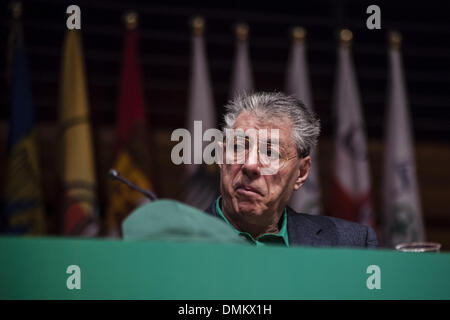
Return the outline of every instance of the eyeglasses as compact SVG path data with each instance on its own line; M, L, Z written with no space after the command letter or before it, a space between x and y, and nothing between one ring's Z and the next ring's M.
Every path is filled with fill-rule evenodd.
M289 157L280 148L279 143L260 142L254 141L255 140L238 136L228 142L218 142L225 156L224 163L229 164L243 164L250 160L249 159L250 155L253 155L256 149L256 155L261 167L268 168L276 170L281 169L291 160L298 157L297 155Z

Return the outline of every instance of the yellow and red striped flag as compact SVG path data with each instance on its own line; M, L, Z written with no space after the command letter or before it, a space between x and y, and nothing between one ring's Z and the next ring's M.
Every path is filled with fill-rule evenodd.
M67 31L63 48L62 70L59 118L61 146L61 173L63 185L64 197L62 233L66 235L77 235L94 236L98 235L97 187L92 136L89 111L88 96L82 50L81 36L78 30Z

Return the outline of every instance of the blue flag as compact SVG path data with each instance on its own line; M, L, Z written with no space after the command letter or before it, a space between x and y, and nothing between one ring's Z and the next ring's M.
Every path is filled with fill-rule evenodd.
M40 180L40 171L34 126L34 109L25 48L23 42L20 23L16 19L13 23L10 39L12 44L11 67L11 116L9 125L8 154L5 190L3 202L4 202L1 219L1 228L3 233L14 234L40 235L45 233L45 217L42 198Z

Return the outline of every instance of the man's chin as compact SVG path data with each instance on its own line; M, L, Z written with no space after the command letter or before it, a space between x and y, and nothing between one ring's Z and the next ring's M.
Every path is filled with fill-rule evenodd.
M256 203L244 201L240 201L238 205L239 213L243 215L251 215L256 216L260 215L260 211L257 205L254 204Z

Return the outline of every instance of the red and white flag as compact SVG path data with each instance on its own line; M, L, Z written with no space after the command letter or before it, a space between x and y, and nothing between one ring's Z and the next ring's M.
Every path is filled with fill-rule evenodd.
M365 127L361 111L361 105L349 44L342 43L338 51L338 70L335 91L335 112L337 124L335 136L335 151L331 215L370 226L374 226L374 217L370 197L371 183L370 179L366 140Z
M391 46L389 51L390 67L390 82L388 102L386 134L385 136L386 142L384 170L383 199L383 234L382 241L385 246L392 246L404 242L424 241L425 237L417 180L411 124L401 58L399 46Z
M306 61L306 51L304 39L294 38L288 65L286 87L286 93L293 95L302 101L309 110L313 110L309 77L309 72ZM320 203L319 181L316 150L311 151L312 164L309 175L303 186L298 190L293 193L289 203L290 207L299 212L311 214L320 214L322 210Z
M117 136L115 157L113 167L121 174L134 183L146 190L154 191L151 176L152 147L149 141L145 100L144 95L145 91L142 79L138 48L138 29L127 27L124 42L124 50L120 83L118 103L116 109L116 136ZM107 232L108 236L113 238L121 236L123 222L130 213L138 207L148 202L147 198L120 182L113 180L108 180L109 198L106 215Z

